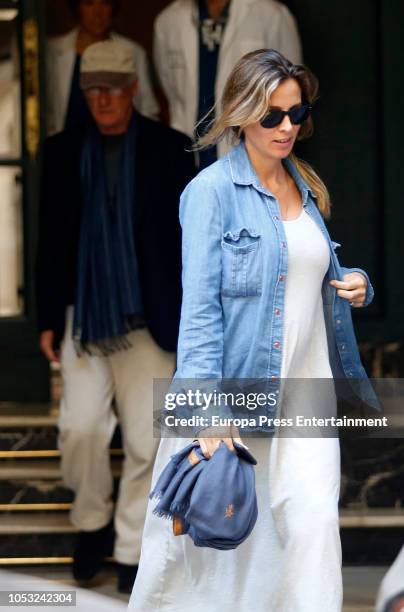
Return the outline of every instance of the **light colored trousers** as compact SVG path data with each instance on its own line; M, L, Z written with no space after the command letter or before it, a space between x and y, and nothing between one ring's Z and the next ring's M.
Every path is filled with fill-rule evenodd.
M73 308L68 307L65 334L61 350L61 368L64 387L59 420L59 445L63 478L66 485L74 491L75 497L71 513L71 521L79 530L98 530L111 520L114 511L111 497L113 489L113 478L110 465L109 445L118 420L110 403L115 396L123 443L124 459L118 497L115 510L115 523L116 537L114 555L118 562L134 565L139 560L141 540L153 465L158 442L153 436L153 378L171 378L175 364L175 354L164 351L155 342L146 328L130 332L131 348L105 357L83 355L77 358L72 339L72 326Z
M292 438L254 439L245 437L244 441L258 461L256 468L256 486L258 502L258 521L252 533L236 550L224 551L195 547L188 536L172 536L172 521L160 518L152 513L156 499L149 502L143 537L140 565L129 606L131 611L144 612L252 612L342 612L341 547L339 533L338 502L340 483L340 459L339 440L335 438ZM153 476L154 482L171 455L185 445L188 441L177 439L163 439L160 444Z

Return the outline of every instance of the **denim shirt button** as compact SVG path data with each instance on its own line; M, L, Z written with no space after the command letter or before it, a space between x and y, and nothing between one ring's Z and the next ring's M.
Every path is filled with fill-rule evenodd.
M279 281L283 281L284 279L284 275L280 275L279 277Z
M341 324L341 320L339 319L337 319L336 322L338 325Z
M278 315L281 313L280 309L276 308L275 310L275 314Z
M278 221L279 219L279 217L277 216L272 217L274 218L274 220Z
M282 247L285 248L287 247L287 243L286 242L282 242Z
M275 342L274 344L274 348L279 348L280 347L280 343L279 342Z
M345 349L345 345L343 345L345 344L341 345L341 350L344 350Z

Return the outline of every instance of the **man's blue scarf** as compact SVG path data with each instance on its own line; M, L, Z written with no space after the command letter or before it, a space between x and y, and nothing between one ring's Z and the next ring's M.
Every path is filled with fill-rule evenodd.
M106 355L130 347L127 335L130 330L138 326L138 319L142 312L142 304L139 285L139 271L134 242L135 202L135 191L136 115L131 120L123 142L115 195L112 200L108 197L108 193L102 137L95 123L88 126L80 159L83 200L78 260L78 269L74 313L73 336L77 352Z

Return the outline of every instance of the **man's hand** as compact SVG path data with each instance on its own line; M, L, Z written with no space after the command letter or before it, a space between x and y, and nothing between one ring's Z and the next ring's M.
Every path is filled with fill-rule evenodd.
M59 355L53 348L54 338L54 330L45 330L40 335L40 348L43 353L47 359L51 362L60 362Z
M354 272L343 275L344 281L333 280L329 283L337 289L337 295L342 298L348 300L351 306L356 307L362 307L365 301L367 286L367 280L363 275L358 272Z

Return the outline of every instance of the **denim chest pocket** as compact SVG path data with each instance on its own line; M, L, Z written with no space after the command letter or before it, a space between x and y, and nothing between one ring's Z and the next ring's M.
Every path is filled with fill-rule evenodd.
M242 297L257 296L261 295L262 289L262 265L261 236L252 230L244 227L233 232L229 231L223 234L221 243L222 249L222 295L228 297Z

